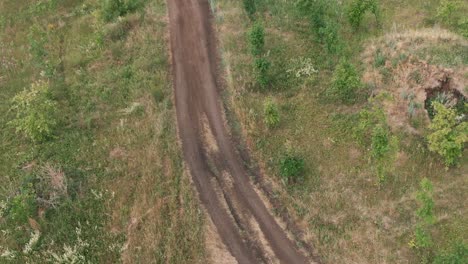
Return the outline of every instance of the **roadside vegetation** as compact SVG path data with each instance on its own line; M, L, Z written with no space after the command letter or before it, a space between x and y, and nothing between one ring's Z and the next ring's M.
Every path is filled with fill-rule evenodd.
M0 109L0 182L0 263L205 263L203 215L192 192L189 180L184 174L181 155L176 139L175 119L168 63L165 1L127 0L31 1L0 1Z
M468 7L465 1L407 1L400 3L384 0L355 0L343 1L297 0L293 1L247 0L240 2L217 0L213 3L227 81L226 103L232 115L228 115L232 126L243 137L258 164L262 168L284 206L274 211L287 210L304 231L303 238L312 244L325 263L463 263L467 261L468 212L464 201L468 198L466 188L468 181L466 98L468 78L466 71L468 48L465 17Z

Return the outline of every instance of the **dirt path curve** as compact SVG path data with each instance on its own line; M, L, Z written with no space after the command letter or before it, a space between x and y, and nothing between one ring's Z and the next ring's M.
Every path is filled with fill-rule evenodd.
M239 263L277 262L290 264L311 262L293 243L268 210L250 180L249 172L237 151L225 125L225 121L216 78L217 68L216 43L211 25L211 14L207 0L168 0L172 55L178 130L182 143L184 156L200 198L226 247Z

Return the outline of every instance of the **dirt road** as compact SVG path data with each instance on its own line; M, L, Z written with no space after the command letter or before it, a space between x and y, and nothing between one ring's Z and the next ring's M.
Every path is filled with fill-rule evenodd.
M250 178L251 174L238 152L227 129L217 81L217 58L216 43L211 24L211 16L208 0L168 0L176 107L179 136L182 142L184 157L201 200L227 249L239 263L310 263L311 261L295 244L270 213L260 196L255 190Z

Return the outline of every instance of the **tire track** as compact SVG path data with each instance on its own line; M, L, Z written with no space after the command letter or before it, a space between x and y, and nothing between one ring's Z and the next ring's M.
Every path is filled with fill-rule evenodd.
M211 16L208 0L168 0L175 96L179 137L182 143L184 158L200 197L224 244L239 263L279 262L284 263L310 263L309 259L301 253L293 242L288 238L286 233L278 224L256 192L250 179L251 174L244 164L226 128L216 78L217 68L216 43L211 24ZM207 142L204 134L208 128L211 142ZM255 229L262 231L259 236ZM210 148L207 144L217 144Z

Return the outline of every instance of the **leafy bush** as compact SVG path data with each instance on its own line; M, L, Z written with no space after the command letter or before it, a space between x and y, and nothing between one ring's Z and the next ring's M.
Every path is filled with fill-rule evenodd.
M258 56L262 54L264 49L265 41L265 31L263 25L259 22L255 22L257 23L254 23L249 32L249 41L251 49L251 52L253 56Z
M382 159L389 150L390 141L389 138L389 131L386 129L381 125L378 125L374 127L372 135L371 152L371 156L377 160Z
M46 48L46 45L49 41L48 37L46 32L38 26L32 26L28 35L29 47L29 51L31 55L33 64L36 67L41 71L41 75L48 78L53 76L55 71L54 64L51 60L50 55Z
M414 236L414 240L410 242L410 245L415 248L420 250L424 250L429 248L433 245L430 229L435 220L433 209L434 209L433 192L433 186L431 182L426 178L421 180L420 189L417 193L416 198L419 202L420 206L416 213L419 219L415 231Z
M427 137L429 145L429 150L437 153L442 156L446 165L449 166L457 165L459 159L462 155L462 152L464 145L468 140L468 122L463 122L459 123L457 120L457 112L453 109L447 108L442 104L438 102L433 102L433 107L435 111L435 115L429 127L431 133Z
M254 77L257 84L262 88L264 88L269 84L270 80L268 72L271 66L271 63L265 58L256 58L254 64L254 68L255 66L254 73Z
M434 260L434 264L463 264L468 263L468 245L461 241L456 242L453 247L450 251L440 253L436 256Z
M322 39L328 52L331 54L337 54L342 48L342 41L339 35L339 24L335 22L332 20L326 20L325 25L319 29L320 40L321 39Z
M421 180L420 186L420 190L417 194L416 197L419 202L420 202L420 206L416 213L419 218L425 223L428 224L432 224L435 222L434 209L434 202L432 197L433 195L433 186L431 182L426 178L425 178Z
M441 1L440 5L437 9L437 14L436 16L438 20L448 25L454 24L455 23L454 19L453 21L454 15L457 10L458 1L448 0L445 0Z
M466 9L461 8L463 5L462 1L456 0L443 0L437 9L436 18L439 22L454 29L456 31L465 37L468 37L468 19L466 16Z
M264 104L264 116L266 125L270 128L276 127L279 123L280 121L280 117L278 107L271 99L268 99Z
M48 82L40 81L32 84L30 90L25 90L16 95L12 100L12 110L16 112L16 118L9 123L16 128L16 131L22 133L34 142L40 142L51 138L57 123L55 116L57 112L57 103L50 98L49 87Z
M356 31L360 26L364 17L365 13L369 11L373 14L374 14L378 24L380 21L379 12L379 6L377 2L377 0L354 0L351 4L348 11L348 18L351 25Z
M303 15L308 17L315 33L319 38L322 33L321 30L326 27L327 21L327 12L328 10L327 1L323 0L297 0L296 4L298 11Z
M305 168L305 166L304 159L300 157L289 154L286 154L280 161L280 175L284 178L287 183L294 183L298 181L300 176L302 176L304 172Z
M244 8L248 15L250 19L254 20L254 16L256 12L256 5L255 0L243 0L243 4Z
M31 185L27 185L21 189L17 195L13 197L9 203L7 214L8 218L17 224L23 224L27 222L28 218L32 216L36 210L36 206L35 195Z
M127 14L135 11L143 6L145 0L104 0L101 7L101 17L105 22L109 22L113 20L118 17L123 16Z
M354 66L345 59L342 59L339 64L336 68L333 75L332 84L330 91L331 95L336 97L343 102L350 103L354 101L355 97L355 93L361 86L361 81L357 71Z
M357 124L353 126L353 137L362 145L366 147L370 146L372 142L371 143L373 129L375 126L380 125L387 126L387 121L386 116L381 106L383 102L387 99L387 95L384 92L374 97L370 97L368 100L368 105L363 109L359 113L359 119Z
M125 12L125 4L123 0L105 0L102 2L101 13L102 19L107 22L111 21L116 18L124 14Z
M395 159L398 147L398 142L396 137L391 137L388 127L384 126L380 124L377 124L372 131L371 146L371 156L374 162L377 169L377 174L380 185L386 180L386 176L393 167L393 163Z

